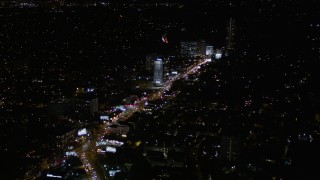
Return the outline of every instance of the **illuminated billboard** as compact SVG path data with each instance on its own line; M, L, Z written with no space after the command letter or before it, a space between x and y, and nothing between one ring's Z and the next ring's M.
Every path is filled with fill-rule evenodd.
M88 133L86 128L85 128L78 130L78 134L77 132L78 136L80 136L87 135Z
M64 153L66 154L64 155L69 156L77 156L77 153L74 151L68 151Z
M114 147L107 146L106 148L106 152L109 152L116 153L116 148Z
M115 112L117 110L125 111L126 109L124 105L119 105L115 107L114 108Z
M221 53L216 53L215 56L216 59L221 59L222 55Z
M100 120L105 121L111 120L110 119L108 115L101 115L100 118Z
M107 145L119 147L123 145L124 143L120 141L114 140L100 140L102 141L97 141L96 144L96 146L109 146Z
M118 172L121 172L121 170L109 170L109 176L111 177L116 176L114 175Z
M55 175L47 173L49 174L45 175L49 178L57 178L62 179L63 177L59 175ZM114 174L115 174L115 173L114 172Z

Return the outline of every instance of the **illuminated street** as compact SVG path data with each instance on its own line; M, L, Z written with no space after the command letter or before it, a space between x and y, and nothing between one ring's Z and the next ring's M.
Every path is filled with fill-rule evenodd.
M104 134L108 133L108 129L105 124L95 131L98 133L94 134L89 137L80 148L76 149L76 152L81 155L80 157L85 167L87 173L91 178L93 180L100 180L107 179L107 176L103 173L104 171L98 165L94 150L96 147L96 142L103 139L102 138ZM187 70L183 73L179 74L175 77L166 82L163 87L159 90L150 94L149 94L147 98L140 99L138 105L137 103L135 107L125 111L120 114L116 118L112 120L112 123L117 123L118 120L125 121L132 116L133 113L137 111L143 111L146 102L155 100L160 98L163 96L164 92L170 89L173 82L181 78L184 78L187 74L194 73L199 69L199 66L206 64L208 61L200 59L199 62L187 68Z

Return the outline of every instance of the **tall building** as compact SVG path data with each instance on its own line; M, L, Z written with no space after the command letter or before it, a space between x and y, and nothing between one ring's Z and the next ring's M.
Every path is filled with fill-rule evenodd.
M235 22L234 18L231 17L228 22L227 27L227 31L226 44L226 48L227 50L231 50L234 49L235 42L234 38L235 34Z
M154 62L154 85L157 86L162 86L163 84L163 62L162 58L157 58Z
M154 63L153 65L155 58L156 60L156 54L150 54L146 56L146 61L145 68L147 71L151 71L154 65Z

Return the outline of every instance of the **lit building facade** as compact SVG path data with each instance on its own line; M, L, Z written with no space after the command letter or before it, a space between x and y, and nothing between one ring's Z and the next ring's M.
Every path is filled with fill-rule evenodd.
M213 46L206 46L206 56L212 56L213 54Z
M162 58L157 58L154 62L154 79L153 81L155 86L162 86L163 84L163 62Z
M222 57L222 53L223 53L221 49L216 49L215 54L215 59L221 59Z

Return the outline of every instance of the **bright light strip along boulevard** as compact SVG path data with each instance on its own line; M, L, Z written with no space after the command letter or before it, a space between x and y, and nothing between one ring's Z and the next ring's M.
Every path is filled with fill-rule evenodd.
M175 77L165 82L163 87L159 90L158 91L151 94L146 98L140 99L138 105L137 103L136 108L133 108L125 111L120 114L116 118L112 120L112 123L114 123L120 119L127 119L131 117L133 113L142 109L146 101L152 99L152 100L160 98L163 94L166 91L170 89L173 82L179 79L186 77L188 74L193 73L200 69L199 67L204 64L210 62L204 59L200 59L198 62L188 67L184 73L177 74ZM80 158L83 164L85 165L86 171L91 177L92 180L99 180L98 176L99 177L106 179L103 175L97 174L92 165L87 158L90 149L94 149L96 147L87 147L90 146L94 146L97 144L93 143L89 143L88 141L84 143L84 145L79 150L79 154L81 154ZM95 137L91 138L91 141L95 142L103 140L102 139L104 134L108 132L108 128L103 127L103 132ZM88 167L92 167L89 170Z

